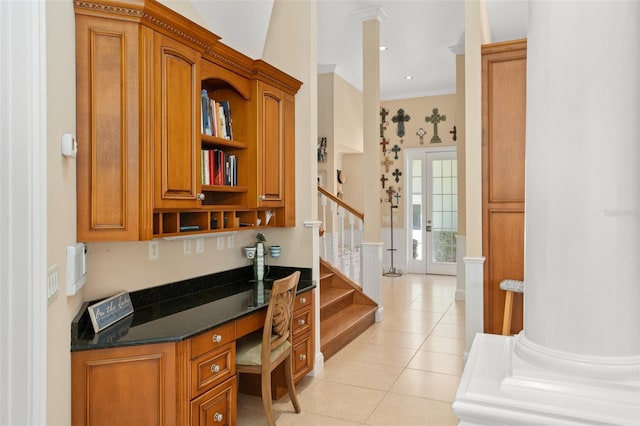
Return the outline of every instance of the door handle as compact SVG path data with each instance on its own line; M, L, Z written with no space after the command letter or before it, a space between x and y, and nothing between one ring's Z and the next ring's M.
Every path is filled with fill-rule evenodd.
M432 227L431 225L427 225L426 228L426 232L430 232L432 231Z

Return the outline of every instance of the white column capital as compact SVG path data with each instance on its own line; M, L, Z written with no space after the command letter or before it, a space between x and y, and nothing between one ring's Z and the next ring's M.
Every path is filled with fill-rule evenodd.
M376 20L380 22L383 22L387 20L389 16L383 8L379 7L373 7L369 8L362 9L352 12L352 16L359 20L363 22L372 20Z

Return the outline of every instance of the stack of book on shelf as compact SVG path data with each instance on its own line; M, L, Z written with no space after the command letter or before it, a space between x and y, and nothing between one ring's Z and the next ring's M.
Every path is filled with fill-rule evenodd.
M201 129L203 134L217 137L229 140L233 140L233 132L230 105L228 100L217 101L210 98L207 90L202 88L201 97L201 108L202 112Z
M219 149L203 149L202 154L201 169L202 185L218 185L237 186L237 159L236 155L229 154Z

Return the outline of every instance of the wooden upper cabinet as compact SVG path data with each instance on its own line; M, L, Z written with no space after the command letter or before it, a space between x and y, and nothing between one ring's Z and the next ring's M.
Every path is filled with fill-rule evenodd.
M264 83L259 81L257 85L258 129L258 160L257 177L258 207L282 207L284 199L284 152L285 146L284 131L285 121L285 93Z
M124 0L74 2L76 18L77 106L77 240L82 241L113 241L144 240L186 232L199 233L239 228L240 223L261 226L295 226L294 169L294 97L302 82L260 60L254 60L219 42L219 37L154 0L128 1ZM233 136L231 140L202 134L201 90L231 109ZM235 184L203 184L204 172L201 166L205 152L213 149L237 160L237 178ZM267 210L271 210L276 219L266 224Z
M78 151L76 160L77 174L77 240L82 241L138 240L139 236L139 119L139 48L138 44L139 28L137 24L87 16L78 16L76 20L77 106L77 130Z
M200 168L200 97L199 52L160 34L155 33L155 79L156 108L155 119L155 193L154 208L194 208L200 205L199 195L201 191Z
M505 292L499 289L499 283L504 279L524 280L525 168L526 70L526 39L517 41L491 44L482 47L482 164L483 254L486 259L484 267L484 332L497 334L501 332L504 308ZM517 333L522 329L523 323L522 295L516 294L514 300L511 333Z

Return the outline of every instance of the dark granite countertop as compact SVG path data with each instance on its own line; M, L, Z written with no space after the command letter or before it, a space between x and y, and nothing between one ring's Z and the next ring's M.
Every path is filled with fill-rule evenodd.
M134 313L98 333L94 332L88 313L87 307L97 301L86 302L71 323L71 351L89 350L155 343L180 341L248 314L267 305L270 285L273 280L287 276L296 270L301 270L301 276L298 286L298 293L303 292L315 287L315 283L311 279L311 268L271 267L265 281L264 293L256 293L252 266L246 267L164 285L130 293Z

